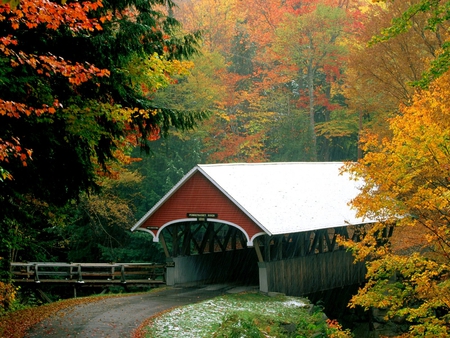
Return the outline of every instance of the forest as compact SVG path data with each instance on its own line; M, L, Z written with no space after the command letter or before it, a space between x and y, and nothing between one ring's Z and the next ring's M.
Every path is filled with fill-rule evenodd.
M367 284L353 297L350 306L386 308L388 318L403 317L410 323L409 336L447 336L450 329L450 88L450 38L450 1L438 0L146 0L100 0L84 1L62 0L3 0L0 4L0 281L0 314L10 306L16 292L10 284L9 263L15 261L100 262L159 262L165 256L147 235L128 231L194 164L203 163L310 161L346 161L345 169L356 178L363 178L366 184L352 204L360 215L380 220L359 243L344 242L357 258L368 262ZM380 237L386 225L395 226L394 236L387 242Z

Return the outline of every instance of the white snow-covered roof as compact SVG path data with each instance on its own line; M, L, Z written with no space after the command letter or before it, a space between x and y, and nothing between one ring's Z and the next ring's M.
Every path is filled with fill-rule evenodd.
M356 213L348 204L359 192L358 187L362 184L349 179L349 174L340 174L340 168L344 166L342 162L282 162L284 163L230 164L199 165L199 170L205 174L214 184L224 192L245 212L249 215L267 232L272 235L322 229L357 224L372 223L373 220L357 218Z
M355 224L373 223L373 220L357 218L356 213L348 204L359 192L358 188L361 184L349 178L348 174L340 174L340 168L344 166L342 162L285 162L281 163L248 163L199 165L192 170L159 202L134 226L132 230L136 229L186 181L196 172L200 172L208 179L269 235L283 234L330 228Z

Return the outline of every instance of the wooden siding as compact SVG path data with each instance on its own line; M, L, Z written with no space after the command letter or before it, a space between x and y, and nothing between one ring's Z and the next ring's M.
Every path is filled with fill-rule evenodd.
M169 222L175 221L179 219L186 219L188 213L212 213L217 214L219 220L227 221L237 225L244 229L250 238L254 235L263 231L259 227L226 196L200 173L197 172L187 181L162 205L140 226L141 228L154 227L160 227Z
M360 263L354 264L352 254L345 251L335 251L319 254L315 254L289 259L263 263L267 269L268 283L268 290L275 292L279 292L294 296L301 296L316 292L364 282L365 272L365 267L364 263Z

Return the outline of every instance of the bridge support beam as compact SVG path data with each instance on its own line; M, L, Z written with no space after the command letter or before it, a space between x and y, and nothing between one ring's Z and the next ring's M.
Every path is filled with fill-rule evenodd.
M165 280L166 278L166 285L170 286L174 286L175 284L175 272L176 274L175 268L175 264L173 258L169 257L170 258L166 258L166 269L165 274L166 272Z
M269 288L267 270L266 263L264 262L258 262L259 274L259 289L260 291L265 293L269 292Z

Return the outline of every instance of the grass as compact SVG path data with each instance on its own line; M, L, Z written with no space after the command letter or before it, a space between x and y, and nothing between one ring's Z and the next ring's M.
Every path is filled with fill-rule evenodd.
M226 338L294 337L298 338L307 337L330 337L335 330L329 327L325 315L320 311L311 311L312 307L307 300L283 296L271 297L258 293L246 293L242 294L232 294L215 298L207 301L170 310L149 319L138 331L133 337L158 338L199 338L203 337Z

